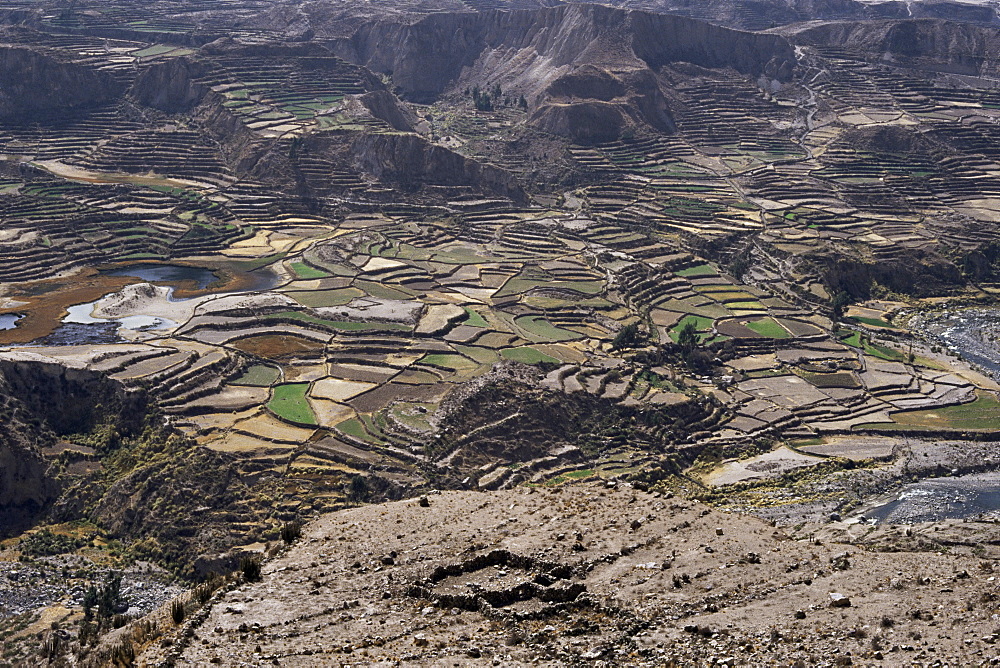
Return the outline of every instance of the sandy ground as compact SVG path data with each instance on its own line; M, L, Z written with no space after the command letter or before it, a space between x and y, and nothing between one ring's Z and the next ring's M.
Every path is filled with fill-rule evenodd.
M151 318L164 318L179 324L187 321L194 313L196 308L205 298L174 301L170 299L172 288L143 283L128 285L120 291L105 296L95 303L92 316L98 318L115 319L127 317L144 316Z
M453 492L429 495L426 507L413 499L328 514L308 525L301 540L290 551L266 564L262 582L244 585L215 601L206 619L188 624L169 641L155 644L138 658L139 665L151 665L173 656L177 665L387 666L640 665L816 666L857 665L984 665L997 656L996 601L1000 591L992 560L935 551L931 529L908 538L901 531L885 532L896 553L831 542L852 537L841 529L827 528L822 541L808 533L798 541L761 520L714 511L700 504L636 491L619 483L615 489L594 485L489 492Z
M725 462L713 471L706 481L709 485L720 486L746 481L778 476L793 469L817 464L823 462L821 458L803 454L782 446L764 454L744 460L734 460Z

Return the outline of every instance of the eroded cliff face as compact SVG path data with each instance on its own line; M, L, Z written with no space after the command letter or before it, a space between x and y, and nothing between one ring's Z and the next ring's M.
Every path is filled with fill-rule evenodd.
M143 393L126 391L117 383L96 372L83 368L54 363L26 353L7 353L0 360L0 536L16 533L30 525L59 495L61 487L51 462L42 455L42 448L53 444L59 436L89 431L110 414L122 432L137 428L147 412Z
M209 91L208 87L196 81L196 77L205 69L200 63L187 58L174 58L153 65L140 72L130 90L130 94L138 103L170 113L178 113L190 110L200 102Z
M48 463L35 446L31 428L8 415L0 421L0 537L10 535L30 526L33 520L57 494L58 486L53 478L47 475Z
M449 186L472 184L484 192L509 198L516 202L523 203L527 201L527 196L512 174L495 167L472 160L446 148L432 144L417 134L366 134L358 136L352 143L351 147L356 167L382 181L391 183L405 189L416 189L424 185L436 185Z
M871 59L931 71L981 76L998 74L1000 57L1000 28L930 19L885 22L848 22L823 24L790 33L790 40L807 45L833 45L867 55Z
M784 63L795 63L792 48L782 36L739 32L688 18L637 11L627 11L596 5L567 5L538 11L486 12L475 14L434 14L412 24L378 22L362 26L350 39L333 42L335 50L350 61L364 64L374 71L389 73L408 99L425 102L478 77L494 80L527 97L537 95L574 65L587 64L610 70L627 70L642 67L657 68L669 62L682 61L706 67L727 67L755 76L772 70L776 75Z
M500 85L505 92L526 98L530 106L530 122L542 130L586 144L616 139L626 128L646 126L662 132L673 132L673 118L657 72L664 65L685 61L706 68L732 69L752 78L790 79L795 62L794 51L782 36L741 32L687 18L594 5L574 4L533 11L433 14L414 23L376 22L360 27L351 38L335 41L333 48L347 59L391 76L405 98L424 103L473 87Z
M0 357L0 372L12 396L16 397L30 416L58 435L87 432L108 415L113 415L124 430L137 427L145 416L146 398L142 392L127 390L118 383L99 373L83 367L54 362L28 352L12 353Z
M70 62L65 62L43 52L21 47L0 45L0 118L15 120L28 119L31 114L41 112L64 111L77 108L88 108L109 102L121 93L121 85L110 75L93 68Z

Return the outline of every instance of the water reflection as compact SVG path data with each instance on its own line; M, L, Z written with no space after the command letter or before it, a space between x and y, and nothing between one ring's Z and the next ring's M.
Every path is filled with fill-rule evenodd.
M214 282L218 280L218 276L206 268L172 265L136 264L111 270L103 273L110 276L123 276L134 277L152 283L172 283L176 284L193 281L196 285L198 290L204 290Z
M16 325L16 324L23 316L19 314L0 314L0 331L13 329Z

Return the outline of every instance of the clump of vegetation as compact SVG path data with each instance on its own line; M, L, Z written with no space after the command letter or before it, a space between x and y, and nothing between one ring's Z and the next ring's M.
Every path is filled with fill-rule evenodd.
M48 529L43 529L21 539L18 544L22 555L31 557L48 556L69 553L87 544L87 539L52 532Z
M284 543L289 544L300 538L302 534L302 525L298 522L292 522L282 526L280 532L280 537Z
M124 625L125 619L120 613L126 609L127 605L121 593L122 574L109 571L101 585L91 584L84 594L83 603L84 618L81 622L80 632L81 644L86 644L85 640L92 637L95 642L101 631L108 628L118 628Z
M681 329L678 335L677 345L682 359L686 365L694 371L704 374L711 366L711 356L701 346L701 338L698 332L697 325L693 322L687 322Z
M748 253L739 253L727 267L728 272L735 278L741 282L747 272L751 268L752 264Z
M471 98L475 107L479 111L489 112L503 106L510 107L517 107L523 110L527 109L528 104L526 98L522 95L516 98L510 95L504 95L501 86L497 83L487 90L482 89L477 85L465 91Z
M259 557L246 557L240 560L240 571L243 577L246 582L256 582L262 580L262 559Z
M186 616L186 609L184 604L181 600L176 600L171 603L171 617L175 624L181 624Z
M354 503L360 503L368 500L371 494L371 489L365 476L357 475L352 476L347 486L347 496L350 501Z
M848 292L841 290L834 294L831 300L831 307L834 321L839 320L844 316L847 307L853 302L853 298Z
M225 584L226 578L218 575L214 575L194 589L194 598L202 605L206 604L217 590Z
M641 345L643 341L643 335L636 323L630 323L621 328L616 335L612 342L612 349L619 350L625 348L632 348Z

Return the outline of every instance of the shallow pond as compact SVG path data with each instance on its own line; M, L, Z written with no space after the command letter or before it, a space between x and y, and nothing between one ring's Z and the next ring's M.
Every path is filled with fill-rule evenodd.
M0 330L9 330L14 328L16 324L23 316L19 314L2 314L0 317Z
M185 283L194 282L198 291L204 290L220 279L217 274L207 268L190 266L151 264L136 264L117 268L103 273L110 276L125 276L138 278L146 282L170 285L180 288ZM268 290L280 284L280 277L267 266L241 275L243 288L237 292Z
M138 278L151 283L159 283L176 284L193 281L197 286L197 290L203 290L218 279L215 273L205 268L175 265L137 264L111 270L103 273L110 276L125 276Z

